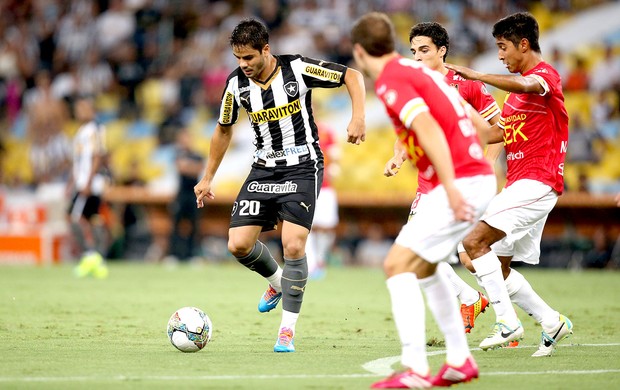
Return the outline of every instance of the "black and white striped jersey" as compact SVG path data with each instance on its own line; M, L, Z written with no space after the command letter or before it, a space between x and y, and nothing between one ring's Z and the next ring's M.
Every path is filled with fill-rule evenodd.
M218 123L223 126L228 126L237 122L240 107L245 108L254 132L256 150L254 154L254 162L268 167L281 166L291 166L310 159L314 160L323 157L318 142L318 131L313 116L311 102L311 88L333 88L343 85L347 66L297 55L276 55L277 63L276 68L265 84L249 79L239 67L229 75L222 99Z

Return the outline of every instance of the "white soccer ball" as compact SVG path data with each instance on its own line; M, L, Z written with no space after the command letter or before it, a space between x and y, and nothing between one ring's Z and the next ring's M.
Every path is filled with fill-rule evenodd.
M167 332L170 342L179 350L183 352L195 352L204 348L210 340L213 328L210 318L201 310L194 307L183 307L172 314L168 322L167 328Z

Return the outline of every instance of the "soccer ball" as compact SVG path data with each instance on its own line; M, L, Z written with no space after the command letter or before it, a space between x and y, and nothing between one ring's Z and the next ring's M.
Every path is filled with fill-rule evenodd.
M213 328L210 318L201 310L194 307L183 307L172 314L168 322L167 329L167 333L170 341L174 347L183 352L195 352L204 348L210 340Z

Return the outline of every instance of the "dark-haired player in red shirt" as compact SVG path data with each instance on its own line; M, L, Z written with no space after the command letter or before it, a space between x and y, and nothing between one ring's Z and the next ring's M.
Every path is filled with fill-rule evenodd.
M493 125L499 121L500 109L495 100L487 90L485 85L479 81L467 80L444 66L450 45L448 33L441 24L434 22L424 22L414 25L411 29L409 35L410 48L414 59L421 62L431 69L437 71L445 76L445 81L457 90L463 99L469 103L489 124ZM465 331L468 334L474 326L474 321L480 313L484 312L489 303L487 298L460 278L448 262L442 262L437 267L445 273L453 286L461 303L461 314ZM487 145L486 157L493 164L501 151L502 143ZM428 192L422 180L418 186L418 192L411 209L411 215L415 215L416 207L423 201L424 195Z
M478 80L509 92L504 103L499 125L504 132L504 143L507 159L507 181L504 188L493 200L481 220L462 243L471 260L467 265L485 288L497 315L493 333L483 340L480 346L484 350L501 346L522 337L523 329L512 307L511 300L541 324L543 330L539 348L532 356L551 356L558 342L572 333L572 324L569 319L550 307L534 290L519 272L509 267L512 260L535 264L539 262L541 236L547 217L563 190L563 172L568 140L568 119L559 74L552 66L543 60L538 40L539 30L537 21L530 13L516 13L499 20L493 27L499 57L508 71L520 75L497 75L485 74L460 66L446 65L458 74L468 79Z

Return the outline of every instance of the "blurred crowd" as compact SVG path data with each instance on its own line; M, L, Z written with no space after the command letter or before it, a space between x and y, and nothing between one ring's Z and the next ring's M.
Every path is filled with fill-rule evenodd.
M233 26L241 19L249 16L260 17L271 29L271 43L276 53L298 53L346 64L351 63L351 49L348 36L349 26L362 13L376 9L390 13L401 31L403 53L407 51L406 32L413 23L434 19L445 25L451 36L450 56L453 61L466 61L495 46L489 30L494 21L507 14L542 4L550 13L565 14L576 12L584 5L577 1L504 1L454 0L426 1L376 0L244 0L221 1L199 0L5 0L0 6L0 139L14 137L28 140L32 177L2 177L3 182L36 184L42 181L62 179L67 169L68 137L67 123L71 118L71 104L77 95L89 94L100 96L101 121L123 118L146 121L157 130L159 143L172 142L176 131L189 123L198 109L208 109L212 115L218 108L224 79L236 65L234 57L229 55L228 36ZM559 50L554 55L564 73L567 90L590 90L601 95L593 112L595 130L582 137L587 145L598 135L609 137L618 132L607 122L618 113L617 102L607 96L608 88L617 87L620 58L610 45L608 56L593 69L586 69L584 59L577 58L574 64L567 65ZM591 155L576 155L575 159L593 159ZM155 84L157 88L156 98L148 86ZM591 123L590 117L580 123Z
M296 53L351 65L350 26L358 16L373 9L389 13L397 28L403 54L408 56L408 30L414 23L433 20L443 24L451 36L450 61L464 63L495 47L490 27L500 18L514 12L528 10L554 16L540 21L542 29L551 28L553 21L606 1L552 0L497 0L236 0L224 1L202 0L3 0L0 4L0 156L25 156L10 169L0 169L0 183L12 187L65 181L70 168L71 138L74 131L72 104L76 97L86 94L96 96L101 123L125 120L128 135L142 132L156 140L157 145L171 145L181 130L198 121L206 122L216 116L226 76L238 65L229 50L228 37L233 27L244 17L259 17L271 30L271 45L274 53ZM569 190L592 191L592 176L603 162L604 153L620 153L620 37L603 43L594 56L589 53L562 52L559 48L543 55L562 73L567 99L573 99L568 161L577 167L578 175ZM615 190L620 182L620 169L615 165L603 172L610 181L603 190ZM115 178L118 183L146 180L137 176L133 159L126 169L132 176ZM18 153L9 153L13 147L22 147Z

